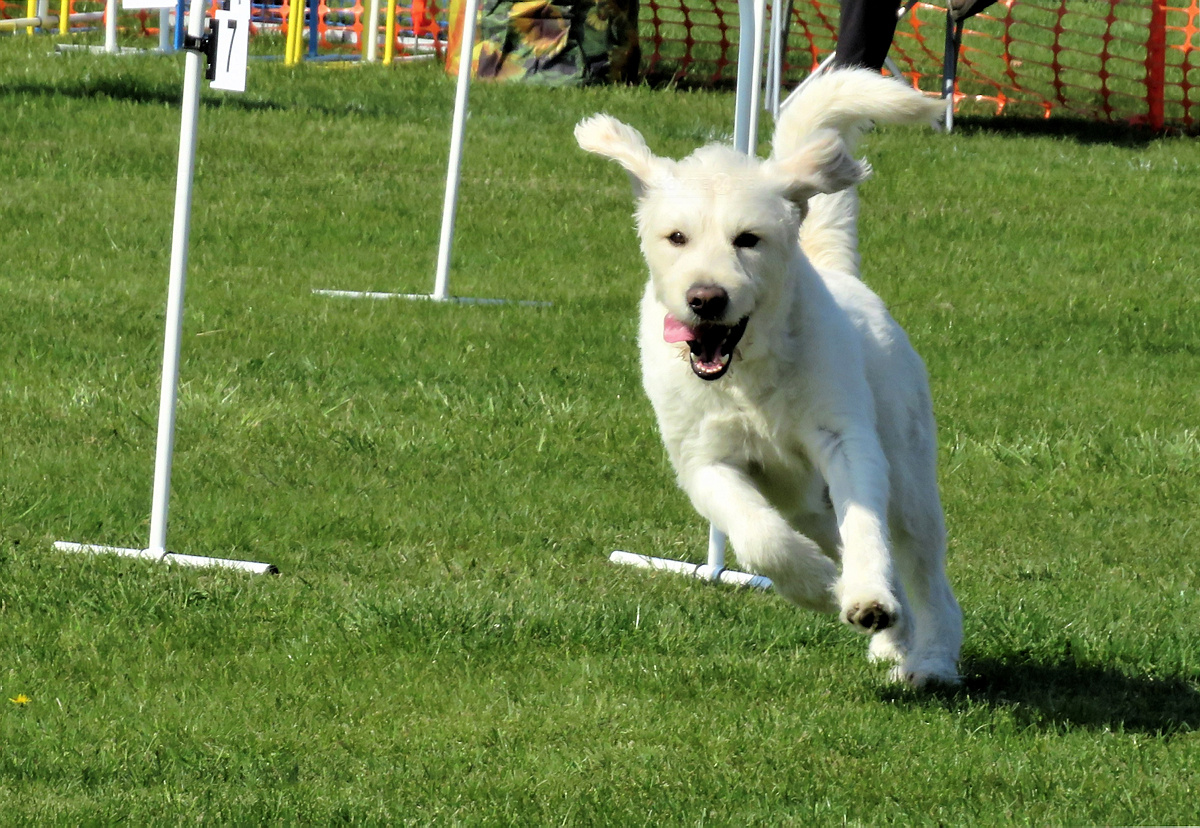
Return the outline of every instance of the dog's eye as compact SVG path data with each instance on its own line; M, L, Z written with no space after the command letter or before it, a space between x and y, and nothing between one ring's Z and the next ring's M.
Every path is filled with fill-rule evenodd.
M753 233L749 232L742 232L735 237L733 241L733 245L738 248L754 248L760 240L760 237Z
M688 240L684 234L678 231L676 231L667 236L667 240L674 246L680 247L686 244Z

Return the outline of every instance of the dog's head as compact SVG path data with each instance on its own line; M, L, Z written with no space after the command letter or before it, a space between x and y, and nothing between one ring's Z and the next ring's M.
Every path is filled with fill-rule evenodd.
M862 181L868 168L851 157L836 131L818 131L785 157L761 161L722 145L705 146L679 162L654 156L638 131L608 116L598 115L580 122L574 131L581 148L619 162L629 174L637 203L637 225L657 300L669 310L664 322L664 338L689 345L692 370L703 380L716 380L727 372L736 348L756 312L779 304L792 260L799 255L798 230L812 195L839 191Z

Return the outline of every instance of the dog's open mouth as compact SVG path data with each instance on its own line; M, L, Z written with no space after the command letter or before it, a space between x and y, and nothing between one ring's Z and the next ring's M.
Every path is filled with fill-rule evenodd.
M748 316L731 326L714 323L703 322L693 327L684 324L668 313L664 321L664 339L668 342L686 342L690 350L689 360L692 370L701 379L712 382L725 374L731 364L734 352L746 329Z

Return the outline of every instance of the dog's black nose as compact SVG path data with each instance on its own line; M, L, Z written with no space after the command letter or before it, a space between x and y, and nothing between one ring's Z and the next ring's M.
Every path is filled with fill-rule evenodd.
M686 300L691 310L702 320L714 320L722 316L728 304L728 294L722 287L711 285L694 285L687 291Z

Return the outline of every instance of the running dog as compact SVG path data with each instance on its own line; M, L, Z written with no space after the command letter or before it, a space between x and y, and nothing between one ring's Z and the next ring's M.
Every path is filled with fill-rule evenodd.
M763 161L721 145L707 145L678 161L654 156L638 131L604 114L579 122L574 133L581 148L620 163L632 181L641 249L651 275L641 303L640 344L643 381L679 482L700 514L728 535L741 564L769 577L782 597L809 609L838 614L843 622L871 637L869 656L894 664L891 678L915 686L957 682L963 619L945 572L945 531L937 484L935 427L925 366L881 301L860 279L857 244L858 184L870 174L869 166L851 155L855 140L871 122L930 122L942 114L943 103L867 70L839 70L812 78L779 117L771 156Z

